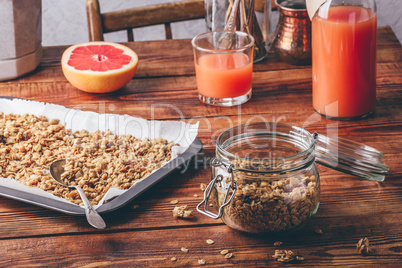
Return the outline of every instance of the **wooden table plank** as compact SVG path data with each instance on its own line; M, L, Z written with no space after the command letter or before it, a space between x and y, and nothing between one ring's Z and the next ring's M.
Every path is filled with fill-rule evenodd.
M392 233L384 236L383 232L374 225L372 221L366 221L364 217L342 217L327 219L318 217L302 232L279 236L254 236L242 234L225 226L209 226L189 228L173 228L168 231L164 230L145 230L138 232L129 230L115 233L108 233L107 237L100 233L58 236L43 236L3 241L0 250L1 256L11 256L0 261L0 266L7 266L17 263L23 266L39 262L44 266L78 266L83 267L87 265L96 266L110 265L117 266L136 266L169 267L198 266L198 260L203 259L209 264L220 267L232 266L283 267L283 264L275 261L272 256L277 248L273 246L274 242L281 240L284 244L281 248L290 250L303 256L305 260L296 264L308 267L316 266L355 265L384 265L399 262L402 232L395 220L396 214L372 215L376 221L382 224L383 228L396 230ZM374 255L363 257L357 253L355 245L360 238L369 235L375 251ZM231 259L226 259L220 253L222 249L227 249L234 254ZM314 233L314 228L322 228L324 235L318 235ZM206 239L212 239L215 243L211 245L206 244ZM186 247L189 251L185 253L181 251L181 247ZM176 263L171 261L171 257L177 257Z
M134 115L150 119L152 111L160 119L178 119L181 113L186 119L203 115L210 117L239 114L239 107L213 107L202 104L198 100L194 77L184 77L169 77L146 79L134 79L126 87L115 93L109 94L92 94L81 92L65 81L55 82L40 82L21 84L10 87L11 82L1 83L0 87L1 95L12 96L62 104L70 108L77 108L85 110L93 110L82 104L92 107L94 103L98 109L103 109L98 104L105 104L104 109L112 108L104 112ZM280 108L285 102L293 103L303 109L299 120L305 120L309 115L314 113L311 104L311 71L306 69L300 72L296 70L286 71L264 72L254 73L253 98L241 107L241 112L245 115L277 111L281 113L287 111ZM377 111L383 107L394 107L400 111L402 93L399 89L402 82L400 74L402 67L402 61L398 63L392 63L378 64L378 88ZM118 106L114 105L110 107L107 105L119 102ZM150 109L152 105L155 109Z
M190 40L166 40L162 41L125 43L139 54L139 65L134 79L150 77L190 76L194 76L195 73L192 50ZM63 52L66 47L50 47L46 49L40 65L34 73L35 76L29 75L19 79L19 83L28 83L33 79L35 83L42 81L44 82L67 81L62 74L60 61ZM402 60L402 56L399 48L400 44L390 27L379 27L377 49L377 62L380 63L392 62L400 65ZM307 69L311 70L311 66L295 66L281 62L275 54L271 51L267 59L254 65L254 72L269 71L283 71ZM195 79L193 78L195 86Z

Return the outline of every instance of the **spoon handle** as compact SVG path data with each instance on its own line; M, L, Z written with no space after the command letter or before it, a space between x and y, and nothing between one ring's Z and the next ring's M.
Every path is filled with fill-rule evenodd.
M75 187L79 193L85 207L85 211L87 220L90 225L98 229L104 229L106 226L105 222L92 206L86 196L84 192L79 186L75 186Z

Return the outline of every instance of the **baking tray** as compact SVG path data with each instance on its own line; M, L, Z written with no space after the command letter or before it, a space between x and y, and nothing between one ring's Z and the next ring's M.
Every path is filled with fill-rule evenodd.
M189 162L197 154L202 151L203 146L200 140L196 138L186 151L167 163L162 167L134 185L121 195L105 201L105 203L98 207L96 210L99 214L110 212L122 207L165 178L165 177L184 164ZM78 215L85 215L85 211L83 207L61 201L14 189L0 185L0 195L8 198L36 205L42 207L62 212L67 214ZM0 96L0 98L15 99L12 97L4 97Z

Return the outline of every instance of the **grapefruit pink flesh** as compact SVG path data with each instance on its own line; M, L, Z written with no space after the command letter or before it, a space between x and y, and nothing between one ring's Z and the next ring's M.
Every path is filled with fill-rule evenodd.
M62 57L62 66L63 72L66 78L72 85L81 90L93 93L105 93L114 91L126 85L133 77L137 68L138 60L136 53L129 48L121 44L106 42L90 42L71 46L65 51Z
M124 50L114 47L110 45L91 45L84 47L78 47L73 50L69 60L67 64L78 70L104 71L111 70L120 69L124 65L129 64L132 58L124 53Z

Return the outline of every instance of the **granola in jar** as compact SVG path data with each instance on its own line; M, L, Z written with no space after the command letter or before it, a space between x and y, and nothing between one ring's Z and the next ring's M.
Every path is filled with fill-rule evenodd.
M319 203L319 188L315 175L301 174L298 176L273 178L269 179L263 178L259 179L241 178L241 175L235 175L235 179L237 183L237 188L232 201L225 207L222 219L227 225L233 228L252 233L273 232L287 231L300 226L317 211ZM227 190L228 182L222 182L220 186L216 186L213 192L215 199L215 207L220 207L224 202Z
M222 133L217 140L216 157L212 162L212 180L206 189L204 200L198 205L197 210L202 213L215 219L221 218L224 223L232 228L251 233L278 232L293 230L301 226L316 213L319 206L320 195L319 176L315 161L314 147L315 141L312 135L303 129L280 123L255 123L257 124L242 125L228 130ZM209 200L217 210L217 215L207 209ZM204 204L204 210L199 209Z

